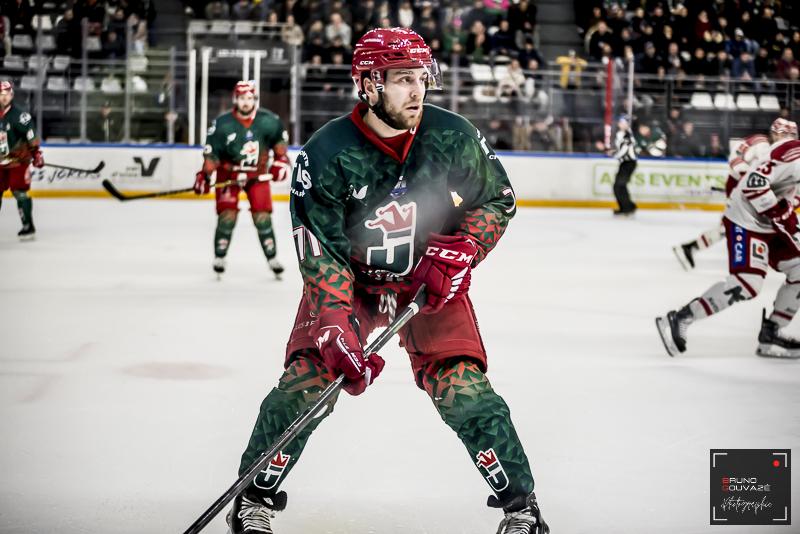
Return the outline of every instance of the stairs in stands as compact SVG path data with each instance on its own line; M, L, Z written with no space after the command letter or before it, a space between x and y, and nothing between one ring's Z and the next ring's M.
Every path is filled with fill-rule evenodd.
M553 61L559 56L565 54L572 49L576 50L579 55L584 55L582 42L577 32L577 26L575 22L574 2L562 0L536 0L539 42L539 51L548 62Z

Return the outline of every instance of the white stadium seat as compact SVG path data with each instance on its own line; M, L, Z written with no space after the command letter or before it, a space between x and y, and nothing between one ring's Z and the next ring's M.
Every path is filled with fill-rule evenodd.
M690 101L690 107L700 110L709 110L714 109L714 104L710 94L705 92L696 92L692 94Z

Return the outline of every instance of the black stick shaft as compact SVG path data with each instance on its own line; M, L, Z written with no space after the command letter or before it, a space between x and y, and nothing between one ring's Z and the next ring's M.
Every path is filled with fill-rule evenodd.
M257 475L281 449L300 433L328 401L336 396L344 384L344 375L340 375L336 380L324 389L313 405L297 418L268 450L262 453L259 457L237 480L224 494L220 497L186 530L184 534L197 534L234 498L240 493L254 480ZM417 292L414 299L375 340L363 352L368 355L381 349L413 316L417 314L424 303L425 299L423 286Z

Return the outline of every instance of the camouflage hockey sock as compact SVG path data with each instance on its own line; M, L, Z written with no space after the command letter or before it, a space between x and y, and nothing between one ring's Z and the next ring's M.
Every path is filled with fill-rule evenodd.
M267 260L275 257L276 253L275 238L273 228L271 222L271 216L269 212L263 211L253 212L252 215L253 221L256 228L259 240Z
M306 353L299 353L281 377L278 386L271 391L263 401L247 447L242 456L239 472L240 475L272 444L305 409L315 401L322 390L335 380L335 376L331 373L316 359ZM252 486L257 492L270 495L276 493L279 485L297 461L314 429L333 411L336 397L328 405L322 415L313 419L286 447L282 449L256 478Z
M528 460L512 423L509 409L504 401L492 388L486 376L472 360L459 358L434 363L427 367L423 379L423 385L445 423L453 429L466 447L472 460L497 496L499 502L506 502L520 495L528 495L535 487Z
M26 191L13 191L12 193L16 200L21 221L23 226L26 226L32 223L32 200Z
M226 210L219 214L214 240L214 246L215 256L224 258L227 253L234 228L236 224L237 216L237 212L233 210Z

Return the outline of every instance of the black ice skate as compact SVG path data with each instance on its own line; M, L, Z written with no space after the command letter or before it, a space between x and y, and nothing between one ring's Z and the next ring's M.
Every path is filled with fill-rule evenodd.
M282 279L280 274L284 272L284 268L282 265L277 259L278 258L273 257L273 258L268 259L268 264L270 268L278 280Z
M763 357L786 358L795 359L800 357L800 340L794 339L783 335L780 331L780 326L776 323L768 319L766 315L766 310L762 310L762 323L758 338L759 343L756 354Z
M692 242L673 247L673 252L684 270L689 271L695 267L695 262L693 256L694 250L698 249L696 242Z
M692 313L687 305L677 311L669 311L666 316L658 317L655 320L657 328L663 343L669 355L673 357L680 353L686 352L686 332L693 319Z
M550 531L548 526L542 517L536 498L535 493L531 491L531 494L526 496L520 496L507 503L502 503L494 496L490 496L487 503L491 507L502 507L505 513L505 517L501 521L496 534L548 534Z
M36 230L32 222L27 224L23 225L22 229L18 232L18 236L21 241L29 241L34 239Z
M282 491L273 496L261 496L250 490L246 490L243 494L238 495L234 500L232 507L227 516L230 534L274 534L270 522L277 512L285 509L287 498L286 493Z
M215 273L217 273L217 279L221 279L222 275L225 271L225 258L221 257L215 257L213 262L212 267Z
M629 210L622 210L618 209L613 211L613 216L616 218L632 218L634 217L636 212L636 208Z

